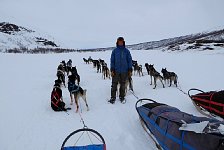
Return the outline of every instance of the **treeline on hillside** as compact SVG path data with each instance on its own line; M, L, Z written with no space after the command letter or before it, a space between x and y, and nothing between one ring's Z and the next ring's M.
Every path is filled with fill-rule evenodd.
M78 52L93 52L102 51L106 51L106 49L72 49L56 48L37 48L33 49L23 48L15 48L13 49L9 49L5 50L5 53L20 53L35 54L41 54L56 53L63 53Z

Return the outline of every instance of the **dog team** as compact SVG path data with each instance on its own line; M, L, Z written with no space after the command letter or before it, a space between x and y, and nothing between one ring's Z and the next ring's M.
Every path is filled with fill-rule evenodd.
M79 75L76 67L72 67L72 61L70 58L69 60L66 64L64 60L60 63L57 69L57 75L56 73L57 78L53 87L53 89L51 93L51 106L54 111L66 111L72 109L69 107L65 108L65 104L63 100L62 91L61 87L64 86L66 89L65 77L67 74L68 80L67 85L69 86L67 87L70 94L70 98L71 102L70 105L73 105L74 101L76 105L76 112L80 111L79 110L79 104L78 100L81 98L83 99L86 105L87 109L88 112L89 108L89 107L87 103L86 96L86 92L87 90L79 86L80 82L80 77Z
M128 90L129 85L129 89L133 91L133 86L132 73L133 71L135 76L136 72L139 76L143 76L143 69L142 65L139 65L137 61L132 59L131 53L125 46L125 42L123 37L118 37L116 44L116 48L112 52L110 60L110 70L106 63L103 59L93 60L90 55L89 59L83 58L84 63L93 65L93 68L96 68L97 73L102 73L102 79L112 79L111 93L111 97L108 103L114 104L116 100L116 97L119 97L120 102L124 104L126 101L125 97ZM80 77L78 73L77 68L72 66L72 61L70 58L67 63L63 60L60 64L57 69L57 79L55 82L51 95L51 106L53 110L58 111L66 111L72 108L65 108L65 103L63 102L61 86L63 86L66 88L65 78L68 77L67 87L70 94L71 104L72 106L74 101L76 105L76 112L80 111L79 110L79 99L82 98L86 105L88 111L89 107L87 103L86 94L86 90L81 88L79 84L80 84ZM154 84L153 90L157 87L157 82L159 79L164 89L165 87L163 81L171 86L173 82L177 88L177 83L178 77L176 73L167 71L166 67L161 70L162 75L157 71L152 64L145 63L145 67L147 72L151 79L150 85Z

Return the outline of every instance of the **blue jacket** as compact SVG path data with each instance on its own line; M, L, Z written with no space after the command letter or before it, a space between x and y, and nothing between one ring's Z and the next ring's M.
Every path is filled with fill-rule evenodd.
M110 67L111 71L114 71L118 73L127 73L127 72L132 70L132 57L129 50L127 49L123 46L117 46L117 48L115 48L112 52L110 62Z

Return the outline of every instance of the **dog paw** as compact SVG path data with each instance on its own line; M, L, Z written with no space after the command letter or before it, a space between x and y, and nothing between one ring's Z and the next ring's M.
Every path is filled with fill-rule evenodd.
M91 109L87 108L87 112L88 111Z
M78 113L78 109L77 108L76 113Z
M73 105L73 102L71 102L70 105Z

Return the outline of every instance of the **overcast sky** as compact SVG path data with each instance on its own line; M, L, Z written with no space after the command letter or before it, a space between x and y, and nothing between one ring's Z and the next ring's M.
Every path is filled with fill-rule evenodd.
M214 29L218 27L224 27L224 0L0 0L0 21L7 21L37 30L49 34L69 47L74 48L86 48L107 47L115 45L115 41L118 36L124 36L127 44L131 44L156 40L194 33Z

